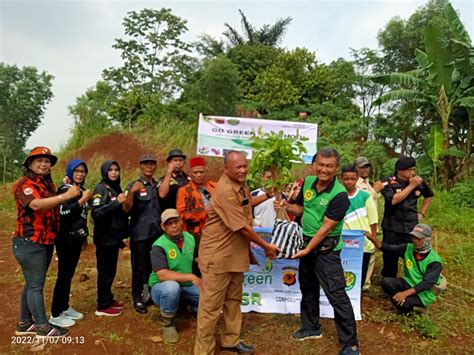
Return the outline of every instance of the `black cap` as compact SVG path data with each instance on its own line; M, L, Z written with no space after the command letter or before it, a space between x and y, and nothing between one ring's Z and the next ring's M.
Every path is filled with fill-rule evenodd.
M139 162L140 164L147 161L151 161L156 163L157 161L154 155L150 153L144 153L140 158Z
M395 165L395 169L398 170L406 170L416 166L416 161L415 159L411 157L401 156L397 161Z
M184 159L186 159L186 154L185 156L181 150L176 148L170 151L166 160L168 163L172 158L176 157L180 157Z

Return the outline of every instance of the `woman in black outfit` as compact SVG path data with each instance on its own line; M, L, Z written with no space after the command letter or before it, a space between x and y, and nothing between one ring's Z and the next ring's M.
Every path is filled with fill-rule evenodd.
M76 320L83 318L83 314L73 309L69 304L69 298L71 287L71 282L78 264L81 252L87 244L87 238L89 234L87 223L87 215L90 207L88 201L92 196L92 192L84 187L85 181L88 171L87 165L84 161L77 159L69 160L66 170L66 176L57 193L60 194L64 193L74 186L78 186L81 192L79 196L60 205L60 227L55 242L58 261L58 273L53 295L50 323L56 326L63 327L68 327L74 325Z
M98 289L97 308L95 314L98 316L116 316L120 315L125 303L115 300L111 290L114 278L116 274L119 250L124 246L123 239L128 238L128 217L122 208L122 203L127 199L120 186L120 166L116 161L108 160L104 162L101 168L102 181L94 188L92 208L92 216L94 220L94 243L96 247L96 252L98 276L97 283Z

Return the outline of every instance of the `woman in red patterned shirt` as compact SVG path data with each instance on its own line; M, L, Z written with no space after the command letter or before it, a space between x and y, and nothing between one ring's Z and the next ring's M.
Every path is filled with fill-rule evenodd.
M25 285L21 296L20 317L16 329L16 335L35 335L40 338L63 336L69 333L67 329L52 326L47 320L45 311L43 291L47 272L53 252L55 239L59 226L59 219L58 206L66 201L76 197L81 193L77 186L70 189L65 193L57 195L56 190L51 178L50 169L57 161L57 157L52 154L49 148L43 147L35 147L30 152L23 164L25 171L24 176L17 181L13 189L18 214L16 231L13 236L12 247L13 253L21 267L25 280Z

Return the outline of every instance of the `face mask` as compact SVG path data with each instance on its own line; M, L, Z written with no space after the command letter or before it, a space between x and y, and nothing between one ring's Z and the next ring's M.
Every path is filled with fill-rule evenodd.
M415 247L414 250L418 253L426 253L430 251L432 247L431 244L431 239L430 237L426 237L423 239L423 243L422 246L418 247Z

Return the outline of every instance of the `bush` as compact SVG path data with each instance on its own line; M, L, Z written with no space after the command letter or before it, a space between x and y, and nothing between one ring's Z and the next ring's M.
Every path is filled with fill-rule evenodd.
M459 182L451 189L450 193L450 197L455 204L461 207L465 207L472 208L474 207L474 199L473 201L474 193L474 179L471 179L465 182Z

